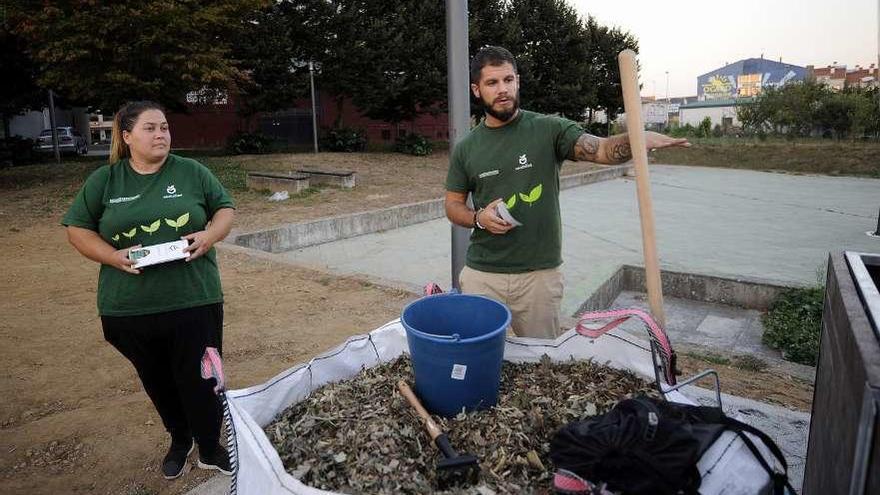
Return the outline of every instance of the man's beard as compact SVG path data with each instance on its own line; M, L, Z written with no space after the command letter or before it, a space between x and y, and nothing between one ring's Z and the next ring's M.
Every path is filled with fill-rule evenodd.
M489 115L497 119L502 122L507 122L515 115L519 107L519 102L518 95L510 98L513 104L509 110L503 110L499 111L494 109L492 104L486 102L482 97L481 101L485 112Z

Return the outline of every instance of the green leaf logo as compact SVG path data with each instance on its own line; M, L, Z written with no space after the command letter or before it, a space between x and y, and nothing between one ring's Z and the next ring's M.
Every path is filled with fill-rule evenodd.
M169 226L174 227L176 231L181 227L188 223L189 217L189 213L185 213L179 217L176 221L166 218L165 221Z
M152 223L149 227L147 226L141 225L142 230L150 235L152 235L153 232L157 231L161 224L160 220L156 220L156 221Z
M114 241L118 242L120 237L119 238L119 234L118 234L112 237L113 242Z
M540 184L533 188L528 195L521 193L519 195L520 199L530 205L541 197L542 189L542 185Z
M515 192L509 199L505 202L508 209L508 210L512 209L515 205L516 204L517 196Z
M133 238L135 235L137 231L137 227L136 227L127 232L123 232L122 235L129 239Z

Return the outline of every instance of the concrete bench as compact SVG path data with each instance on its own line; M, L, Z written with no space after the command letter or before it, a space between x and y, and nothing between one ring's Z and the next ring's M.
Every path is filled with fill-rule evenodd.
M336 185L343 188L348 189L355 187L356 181L356 173L353 171L330 171L314 169L296 169L295 173L307 174L312 184L329 184Z
M273 192L286 191L290 194L297 194L310 187L310 176L302 173L286 172L248 172L246 182L247 188L258 190L269 190Z

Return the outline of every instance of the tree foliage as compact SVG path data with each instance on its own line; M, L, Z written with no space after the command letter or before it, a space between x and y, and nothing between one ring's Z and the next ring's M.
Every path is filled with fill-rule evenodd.
M322 82L331 86L339 86L339 81L345 81L347 86L334 88L337 94L349 94L355 105L371 118L395 123L415 118L421 112L436 111L435 105L446 102L446 67L445 14L442 3L417 0L339 0L345 14L333 20L337 32L342 32L354 42L349 46L332 44L326 54L327 60L322 66Z
M880 108L877 89L850 88L840 92L833 91L827 86L811 81L802 81L788 84L780 88L768 88L751 102L740 105L737 110L739 119L743 124L744 128L761 136L768 134L784 135L791 138L815 135L832 136L836 138L874 136L880 131Z
M335 98L340 108L347 97L368 117L391 122L410 120L422 113L442 111L446 109L446 30L444 2L425 2L413 0L286 0L277 3L265 14L252 35L254 46L246 48L241 58L248 61L253 83L245 97L255 109L290 104L295 96L307 94L307 81L298 77L307 59L315 62L318 87ZM526 108L582 120L590 109L604 109L613 117L623 109L616 55L625 48L637 49L636 39L622 31L601 26L592 18L582 19L563 0L471 0L469 4L469 42L471 55L487 44L506 46L517 56L522 82L521 102ZM338 120L336 127L344 127L346 123ZM474 104L475 114L481 110Z
M296 99L309 96L309 65L331 42L327 28L334 15L333 7L329 2L309 0L280 0L254 12L248 22L249 26L239 32L239 38L234 47L232 54L248 77L239 87L242 114L250 114L259 111L272 111L289 108Z
M230 54L232 41L248 25L244 22L265 0L188 0L172 2L147 2L121 1L107 2L47 0L39 2L18 2L8 7L7 18L14 32L28 41L28 54L37 66L37 83L44 88L51 88L73 102L111 111L130 99L153 99L173 109L182 109L186 93L204 88L215 89L235 89L246 77Z
M31 80L41 89L51 88L68 101L111 111L129 99L154 99L174 110L184 109L184 96L191 91L229 89L240 95L240 111L246 114L290 108L297 99L308 96L308 63L313 61L318 88L341 104L348 98L368 117L389 122L407 121L422 113L444 111L447 104L445 3L416 0L183 0L172 2L98 2L82 0L48 0L39 2L21 2L8 8L9 31L26 43L25 57L32 62ZM469 34L471 53L488 44L507 46L518 59L521 78L521 102L525 108L581 120L594 109L605 109L611 117L623 110L616 54L624 48L638 49L636 41L630 34L602 26L591 18L582 19L564 0L472 0L469 4Z

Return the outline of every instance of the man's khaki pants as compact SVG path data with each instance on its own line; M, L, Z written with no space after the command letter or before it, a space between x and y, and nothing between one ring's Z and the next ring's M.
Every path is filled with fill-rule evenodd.
M507 305L512 313L511 327L516 336L552 339L560 335L559 313L563 292L563 277L559 268L554 268L514 274L482 272L465 266L460 274L460 285L463 293L483 295L497 300Z

